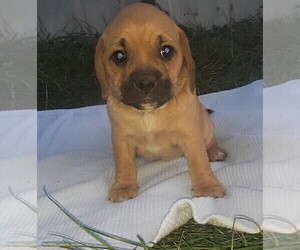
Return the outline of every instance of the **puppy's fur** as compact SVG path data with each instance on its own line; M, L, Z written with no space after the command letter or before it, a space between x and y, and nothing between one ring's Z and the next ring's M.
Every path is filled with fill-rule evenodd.
M120 202L135 197L138 191L135 157L140 156L153 160L169 160L183 155L187 158L194 196L202 196L223 197L225 192L221 183L215 178L210 166L209 161L225 160L226 153L216 145L214 137L213 127L208 113L198 100L195 91L195 80L194 63L186 36L182 30L163 12L150 5L138 3L124 8L107 28L97 44L95 60L97 76L100 82L103 98L107 100L107 107L112 129L112 138L116 170L115 175L115 181L109 192L109 199L114 202Z

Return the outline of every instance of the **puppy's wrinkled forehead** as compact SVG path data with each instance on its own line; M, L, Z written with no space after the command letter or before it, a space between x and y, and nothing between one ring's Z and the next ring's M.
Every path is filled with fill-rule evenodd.
M178 39L177 27L173 20L168 17L165 13L159 10L153 6L146 4L136 3L125 8L119 13L107 28L104 34L108 36L110 41L107 41L109 47L117 43L123 43L127 40L149 41L153 41L157 39L172 41L176 42Z

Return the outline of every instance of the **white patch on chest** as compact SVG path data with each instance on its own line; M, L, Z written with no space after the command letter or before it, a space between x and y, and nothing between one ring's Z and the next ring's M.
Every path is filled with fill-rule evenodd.
M146 112L141 118L141 125L142 129L146 132L149 132L154 131L157 124L157 118L155 114L152 113L154 112Z
M147 147L147 152L148 150L151 154L155 155L159 155L161 149L160 146L153 144L148 144Z
M156 111L150 111L144 113L141 119L141 127L143 131L142 133L145 135L146 139L145 149L143 149L152 155L157 156L161 154L162 147L161 146L155 137L156 132L159 130L160 126L160 117Z
M155 155L159 155L161 148L155 141L154 136L154 135L150 133L149 136L145 137L147 138L146 150L152 154Z

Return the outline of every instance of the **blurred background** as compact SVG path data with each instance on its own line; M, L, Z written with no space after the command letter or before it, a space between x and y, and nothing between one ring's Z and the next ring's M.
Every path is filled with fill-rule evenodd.
M264 83L267 87L276 85L295 79L300 79L300 24L300 0L294 0L283 1L277 0L264 0L264 8L263 15L264 19L263 30L263 35L264 39L263 56Z
M36 71L37 45L36 41L37 31L37 23L36 16L37 4L36 0L28 0L24 1L20 0L0 0L0 110L29 109L36 109L37 91Z

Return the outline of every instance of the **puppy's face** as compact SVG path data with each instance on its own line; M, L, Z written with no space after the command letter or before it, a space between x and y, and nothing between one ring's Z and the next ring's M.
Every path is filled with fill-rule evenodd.
M189 84L192 92L194 91L193 83L193 62L185 35L168 16L164 13L149 5L141 4L135 4L136 8L125 9L121 12L107 29L98 42L96 56L96 70L101 86L103 98L105 99L110 96L125 104L141 110L149 110L159 108L173 98L182 89L185 84Z

